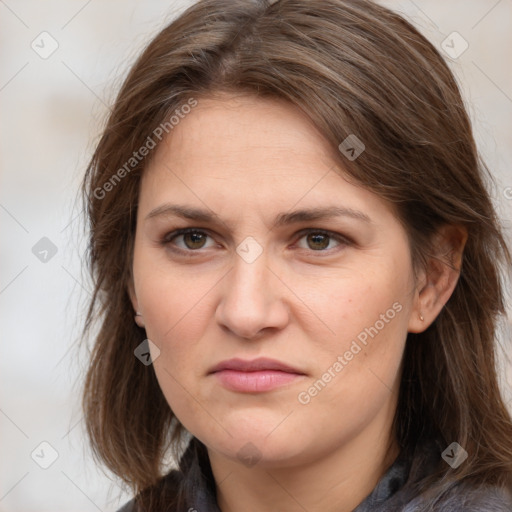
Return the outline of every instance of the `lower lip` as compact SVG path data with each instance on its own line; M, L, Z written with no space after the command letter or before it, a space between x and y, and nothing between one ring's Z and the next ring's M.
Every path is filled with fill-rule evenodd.
M249 372L230 370L222 370L214 374L220 381L223 386L231 390L241 392L263 392L272 390L287 384L298 378L303 377L303 375L273 370L266 370Z

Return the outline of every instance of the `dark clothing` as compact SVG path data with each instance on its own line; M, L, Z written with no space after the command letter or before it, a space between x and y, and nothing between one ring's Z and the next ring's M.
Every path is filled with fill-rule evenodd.
M413 450L403 450L378 483L372 492L352 512L512 512L512 492L488 486L476 486L465 483L450 483L442 493L435 496L427 496L429 487L425 482L428 476L432 474L440 463L440 456L443 449L439 444L432 442L422 444ZM193 438L182 459L180 466L185 469L186 477L183 471L173 470L158 485L165 488L169 501L154 508L154 512L168 510L174 512L220 512L215 499L215 484L204 446L197 439ZM138 512L135 504L135 500L131 500L117 512ZM181 505L165 506L174 502L177 495L181 496Z

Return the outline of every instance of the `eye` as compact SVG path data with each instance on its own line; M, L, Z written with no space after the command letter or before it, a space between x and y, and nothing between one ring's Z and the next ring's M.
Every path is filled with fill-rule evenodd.
M174 252L184 254L201 253L200 249L205 249L215 247L216 245L212 238L206 231L195 228L185 228L169 233L163 237L160 243ZM351 245L351 241L340 234L328 231L315 229L308 229L297 233L300 237L296 245L301 249L317 252L327 252L343 246ZM212 241L207 245L208 239Z
M210 237L206 232L193 228L184 229L178 230L165 236L161 243L164 245L171 245L171 241L175 245L178 251L194 251L200 249L207 248L206 241ZM181 239L182 245L173 241Z
M325 252L328 250L341 246L350 244L350 241L344 237L338 234L322 230L314 230L310 229L303 233L299 241L305 239L306 246L298 244L300 248L309 249L316 252ZM334 247L330 243L337 243Z

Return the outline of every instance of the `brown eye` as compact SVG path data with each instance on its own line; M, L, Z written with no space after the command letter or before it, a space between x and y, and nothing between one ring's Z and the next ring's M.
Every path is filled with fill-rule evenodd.
M351 243L342 236L335 233L315 230L306 231L299 240L299 247L301 248L319 252L328 252L328 250L337 248L339 246L348 245ZM306 241L306 243L301 243L302 239Z
M206 241L206 236L208 236L203 233L197 232L191 232L183 235L183 240L188 249L199 249L203 247Z
M212 247L213 240L206 232L195 229L182 229L167 235L161 240L162 245L166 246L170 249L183 252L194 252L204 248ZM210 246L207 245L208 241L210 237Z
M327 248L329 244L330 240L330 236L322 233L312 233L307 235L307 239L308 245L311 249L316 250L322 250Z

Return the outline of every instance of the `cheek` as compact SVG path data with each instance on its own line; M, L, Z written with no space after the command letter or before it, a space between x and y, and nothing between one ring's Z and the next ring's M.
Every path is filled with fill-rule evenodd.
M194 431L197 422L207 422L212 418L204 417L205 411L194 398L198 395L197 384L201 379L205 369L204 350L197 341L204 337L204 332L212 318L212 306L207 293L216 283L207 277L194 277L192 287L190 276L174 271L163 272L153 266L146 272L139 272L138 296L144 307L144 315L147 337L158 346L160 353L153 366L159 384L168 404L181 423L189 430Z
M198 328L203 322L204 318L201 312L204 308L204 304L208 301L208 292L214 288L216 280L210 273L198 271L193 273L186 269L181 269L168 261L163 251L156 252L145 248L140 250L140 255L135 254L134 263L135 284L139 301L144 305L144 313L148 334L152 334L156 341L166 343L177 338L176 334L180 333L180 337L191 335L193 329Z
M296 397L298 409L315 418L314 426L327 451L331 439L348 439L365 429L377 417L383 418L394 413L400 380L400 367L407 333L401 316L404 312L403 306L396 301L392 302L393 297L385 294L378 299L374 293L371 300L355 304L357 299L345 299L348 305L354 304L341 318L336 342L326 347L318 345L318 349L313 357L317 358L316 372L312 379L302 387ZM385 320L381 320L382 313Z
M404 270L400 270L391 262L373 269L352 269L344 275L334 275L323 281L317 281L314 288L310 288L308 293L304 290L304 300L316 314L318 319L329 328L330 335L323 336L318 348L324 352L329 346L336 351L344 350L360 333L363 340L368 330L374 332L375 323L379 333L402 332L406 315L404 313L410 300L408 292L408 277ZM303 328L309 331L312 340L319 339L316 321L314 330L312 325L303 324Z
M217 279L205 272L192 275L188 272L173 268L168 261L161 261L162 257L154 258L149 250L144 250L134 257L134 273L138 302L143 305L147 337L159 347L160 355L154 364L158 379L166 378L165 391L183 393L178 384L187 385L205 369L201 356L201 349L196 341L201 339L205 330L212 320L212 306L209 292L213 292ZM171 374L177 381L173 381Z
M365 413L377 408L398 383L400 365L407 333L407 314L410 298L408 291L409 277L405 269L399 270L392 262L376 271L352 273L350 278L333 280L330 285L330 294L317 293L311 300L316 300L316 311L335 334L329 337L319 336L307 326L302 326L309 330L309 338L314 341L317 358L316 374L310 384L313 388L303 390L318 404L337 404L357 421L359 416L364 417Z

